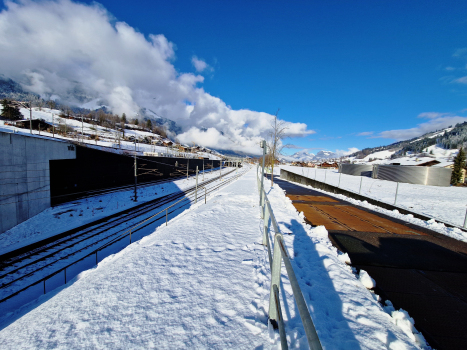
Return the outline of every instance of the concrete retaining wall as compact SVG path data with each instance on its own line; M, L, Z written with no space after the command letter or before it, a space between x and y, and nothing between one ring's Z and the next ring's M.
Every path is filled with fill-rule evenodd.
M0 233L5 231L39 213L51 205L50 194L50 184L49 161L57 159L76 159L76 147L71 143L9 133L0 132Z

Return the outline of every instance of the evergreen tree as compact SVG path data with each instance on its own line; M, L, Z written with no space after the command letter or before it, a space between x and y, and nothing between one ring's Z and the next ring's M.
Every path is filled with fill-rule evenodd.
M16 120L23 119L23 115L21 113L18 107L12 104L11 103L11 102L6 99L5 98L2 102L2 111L1 116L4 118L11 120Z
M152 123L150 119L149 118L146 122L146 126L150 131L152 128Z
M462 170L464 169L465 165L466 156L464 151L461 147L457 155L454 159L454 167L452 173L451 179L451 183L452 185L456 185L461 181L462 175Z
M127 114L123 113L121 119L123 123L127 123L127 120L126 115Z

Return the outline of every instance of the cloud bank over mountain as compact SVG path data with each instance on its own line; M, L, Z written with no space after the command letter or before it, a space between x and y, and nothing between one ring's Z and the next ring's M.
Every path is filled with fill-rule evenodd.
M174 120L181 126L183 131L177 138L184 143L194 142L209 147L256 154L260 153L259 140L266 136L273 118L270 114L246 110L234 110L222 100L207 93L200 85L204 80L203 75L178 72L172 63L175 58L173 44L163 35L143 35L124 22L119 22L99 4L87 5L66 0L50 1L38 1L23 0L15 2L7 1L5 10L0 13L0 73L19 82L27 90L38 94L47 99L59 99L65 103L81 105L94 101L110 106L114 113L124 113L133 118L143 106L154 111L159 115ZM315 133L306 124L287 122L288 134L293 138ZM209 67L205 62L194 56L193 63L197 72L207 71Z

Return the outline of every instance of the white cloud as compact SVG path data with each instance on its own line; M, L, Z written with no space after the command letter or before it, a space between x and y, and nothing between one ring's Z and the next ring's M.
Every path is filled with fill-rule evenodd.
M462 57L466 55L467 53L467 48L460 48L458 49L454 52L453 57Z
M351 147L346 150L337 150L334 153L339 157L346 156L356 152L360 150L359 149L355 147Z
M202 72L206 70L213 71L213 68L207 64L204 60L200 59L196 56L193 56L192 59L192 63L195 68L197 72Z
M449 115L449 113L431 112L423 112L418 115L418 118L422 118L431 119L440 118Z
M377 135L373 136L375 138L384 138L393 139L399 141L408 140L422 135L426 133L435 131L467 121L467 117L456 116L452 115L447 115L447 113L438 113L438 116L434 116L426 122L420 124L416 127L407 129L391 130L381 132ZM436 114L436 112L427 112L420 115L425 114L429 115ZM425 118L431 118L426 116L425 116Z
M181 126L183 131L179 138L183 142L194 142L219 149L232 149L260 155L259 140L266 136L273 118L270 114L246 110L233 110L220 99L206 93L200 85L204 80L202 75L178 72L173 65L174 55L173 45L162 34L145 36L124 22L118 22L99 4L87 5L66 0L46 1L19 0L18 2L6 1L4 9L0 14L0 73L19 82L28 90L36 92L45 98L58 96L66 103L82 105L93 100L100 100L119 114L124 113L133 118L142 106L164 117L174 120ZM314 133L304 123L288 123L290 137L303 136ZM209 65L196 58L199 69L209 69Z
M465 77L461 77L454 80L453 82L464 84L467 84L467 76L463 76Z
M358 136L369 136L373 134L373 131L369 131L371 132L361 132L356 135Z

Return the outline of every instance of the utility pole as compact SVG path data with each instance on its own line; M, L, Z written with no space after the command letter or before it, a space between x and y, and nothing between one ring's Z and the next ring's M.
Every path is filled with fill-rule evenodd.
M198 180L198 166L196 166L196 180L195 195L195 203L197 203L197 196Z
M30 100L29 104L30 116L30 133L32 136L32 103Z
M134 162L134 178L135 182L134 191L134 200L136 203L137 199L137 166L136 149L136 137L135 139L135 145Z
M263 195L264 189L263 191L264 173L265 160L266 150L266 142L264 139L261 143L261 148L263 148L263 152L262 167L261 185L260 200L260 207L262 204L263 199Z

